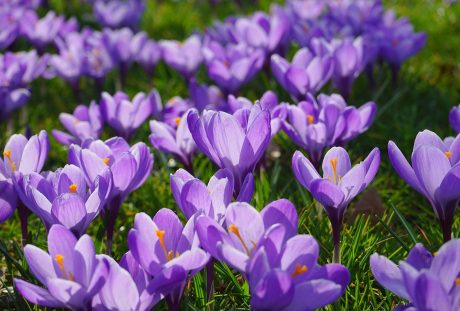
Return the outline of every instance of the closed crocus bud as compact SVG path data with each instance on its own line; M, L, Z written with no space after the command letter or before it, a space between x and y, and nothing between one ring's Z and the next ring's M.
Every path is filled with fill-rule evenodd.
M449 122L451 126L456 132L456 133L460 133L460 105L452 108L449 113Z
M117 28L128 27L134 30L138 29L140 21L145 9L145 0L113 0L109 1L101 0L95 0L93 6L93 12L96 19L102 26L113 28Z
M35 11L30 10L26 13L21 26L21 31L26 37L39 51L43 51L48 44L53 43L59 34L60 31L65 22L64 17L55 15L57 14L52 11L48 12L46 16L41 19L40 20L38 16Z

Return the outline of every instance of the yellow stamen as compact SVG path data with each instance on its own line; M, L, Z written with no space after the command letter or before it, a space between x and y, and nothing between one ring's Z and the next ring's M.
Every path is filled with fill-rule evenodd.
M460 285L460 277L458 277L455 279L455 283L456 287L459 287Z
M55 261L56 261L65 278L66 278L69 280L74 281L74 278L71 272L67 273L64 266L64 256L61 254L57 254L55 257Z
M4 153L4 155L8 161L10 165L12 171L14 172L16 169L15 163L12 161L11 156L11 149L7 149Z
M104 164L108 166L109 164L110 159L107 157L103 158L103 160Z
M313 124L314 122L314 116L309 114L308 116L307 114L307 121L309 125Z
M297 262L296 267L293 273L292 272L292 277L297 277L297 276L302 274L308 271L308 267L305 265L301 265L298 263Z
M445 153L444 151L445 156L450 159L452 155L452 152L448 151L446 151Z
M165 230L161 230L157 229L156 232L156 234L160 242L162 248L169 262L169 254L166 248L165 242L164 240Z
M75 193L76 192L78 187L77 186L77 185L73 183L73 185L72 183L69 187L69 191L72 193Z
M331 158L330 163L331 164L333 171L333 181L336 185L338 181L337 170L337 165L338 159L337 157L332 159Z
M438 252L434 252L433 255L434 256L436 257L438 254Z
M230 227L229 225L228 229L231 233L235 234L240 241L245 251L249 256L250 254L250 253L249 249L244 241L241 236L239 230L234 224L230 224Z
M167 260L169 261L173 259L174 259L174 253L171 249L167 254Z
M181 121L181 118L179 117L177 117L174 119L176 127L178 127Z

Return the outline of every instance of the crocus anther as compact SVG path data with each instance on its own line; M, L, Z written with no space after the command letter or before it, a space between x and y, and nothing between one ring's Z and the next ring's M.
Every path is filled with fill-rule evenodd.
M460 277L458 277L455 279L455 283L456 287L459 287L460 285Z
M180 123L181 119L181 117L177 117L174 119L176 127L178 127Z
M239 230L234 224L230 224L229 228L228 228L231 233L235 234L240 241L245 251L249 256L250 254L250 253L249 249L244 241L241 236Z
M103 160L104 164L108 166L109 164L110 159L107 157L103 158Z
M4 155L8 161L11 167L11 170L14 172L16 169L15 163L11 160L11 151L12 150L8 149L4 152Z
M161 230L157 229L156 232L156 234L160 242L160 243L168 262L174 258L174 253L172 250L170 251L167 250L164 240L165 230ZM176 256L179 256L179 253L176 253Z
M55 257L55 261L56 261L59 267L59 268L62 272L66 279L73 281L74 281L74 277L73 277L72 273L69 272L68 275L65 269L63 259L64 261L64 256L61 254L57 254Z
M308 267L305 265L301 265L298 263L297 262L296 267L293 273L292 272L292 276L293 278L298 276L308 271Z
M308 116L307 114L307 119L308 125L310 125L314 123L314 116L309 114Z
M445 156L450 159L452 155L452 152L448 151L446 151L445 153L444 151Z
M73 183L73 185L72 183L69 187L69 191L72 193L75 193L76 192L78 187L77 186L77 185Z

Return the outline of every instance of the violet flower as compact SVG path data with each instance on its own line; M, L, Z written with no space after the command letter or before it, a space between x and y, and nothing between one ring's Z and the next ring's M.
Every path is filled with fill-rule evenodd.
M96 19L102 26L113 28L117 28L128 27L134 30L138 29L143 14L145 9L145 0L94 0L93 7L93 12Z
M114 68L114 57L111 53L108 39L100 32L87 28L82 31L84 53L83 56L83 72L88 76L94 79L99 85L97 86L101 89L103 80L108 73Z
M114 130L117 135L122 137L127 140L131 139L135 132L146 120L150 115L157 112L156 110L158 105L157 101L158 97L157 91L153 89L146 97L146 93L141 92L135 95L131 101L127 94L119 91L112 96L106 92L102 92L102 97L100 103L101 111L104 119Z
M155 42L154 40L148 39L146 32L138 32L132 39L131 44L131 48L133 55L135 61L140 64L150 77L151 79L153 76L154 68L160 60L162 56L160 45Z
M20 31L20 21L24 13L23 8L7 5L0 5L0 49L6 49L16 40L19 35Z
M107 253L111 253L115 222L122 204L130 193L138 188L143 184L150 174L153 166L153 157L148 148L144 143L140 142L130 147L128 143L123 139L119 137L114 137L104 142L99 140L85 142L81 147L77 145L71 145L69 149L69 163L76 165L81 168L85 176L86 181L88 185L92 184L98 175L103 174L108 167L112 173L113 181L111 195L106 204L106 210L107 224L106 228L107 234Z
M161 111L157 110L158 112L153 113L153 116L172 127L177 127L176 121L184 115L189 109L193 107L193 104L190 99L184 99L178 96L176 96L168 100L164 107L161 105L161 100L158 95L157 100L158 98L159 102L158 107L161 107Z
M149 139L154 148L155 148L162 152L173 154L185 167L190 170L193 168L192 162L194 154L196 150L196 145L188 127L187 119L189 112L188 110L182 117L176 117L176 127L172 127L166 123L154 120L150 122L150 129L152 133L149 137Z
M269 204L259 213L256 209L247 203L241 202L230 203L225 211L225 222L220 224L214 219L208 216L203 215L197 216L195 227L202 247L216 259L224 262L242 273L248 274L249 268L249 263L256 253L258 248L272 231L273 227L282 227L283 235L279 237L284 241L297 234L298 218L295 206L289 201L284 199L280 199Z
M323 56L316 56L307 48L301 48L294 56L291 64L285 59L278 55L273 55L271 58L271 65L272 71L276 79L287 92L296 99L298 100L303 97L308 93L317 93L330 78L333 72L333 61L331 57L327 55Z
M84 175L80 169L74 165L66 165L65 167L54 172L49 172L43 176L37 173L31 173L27 176L15 175L14 180L18 194L24 204L43 221L47 229L56 224L60 224L70 230L77 236L83 235L92 221L96 218L101 211L110 193L112 177L108 169L96 177L93 183L87 187Z
M456 133L460 133L460 105L452 108L449 113L449 123Z
M65 113L60 113L59 118L60 122L69 133L58 130L53 130L52 133L55 139L61 144L66 145L76 144L81 145L86 139L99 139L102 131L103 121L99 105L98 105L93 101L89 106L79 105L74 110L73 114Z
M206 111L200 117L197 111L191 111L188 116L188 123L192 136L196 143L198 148L202 152L221 168L226 168L230 170L234 176L235 182L235 192L237 196L247 185L248 181L252 179L252 174L257 164L262 157L271 139L270 113L255 105L246 113L235 116L224 112Z
M400 261L397 265L385 257L374 253L370 259L370 264L372 272L378 283L396 295L408 301L409 304L397 306L394 310L404 310L408 311L423 310L439 310L452 311L460 309L460 240L456 239L446 243L433 255L421 244L416 244L409 253L406 261Z
M20 279L14 278L15 287L22 296L30 302L43 307L56 308L68 308L76 310L89 310L91 306L91 301L106 281L109 267L107 261L95 254L95 247L89 235L84 235L77 240L69 230L60 225L54 225L50 230L48 236L48 253L32 245L25 246L24 251L25 257L31 271L45 288L41 287Z
M219 87L223 91L228 95L236 92L256 74L263 66L265 59L265 54L262 49L249 50L245 44L223 46L216 41L210 41L203 48L203 52L207 67L209 76Z
M40 19L40 18L35 11L30 10L25 13L23 18L21 22L21 32L39 52L43 52L47 45L51 44L58 37L59 33L65 22L64 17L60 16L57 16L55 12L51 11L48 12L47 15Z
M444 243L451 239L452 226L454 214L460 199L460 192L458 188L454 186L459 181L458 172L460 167L458 164L460 157L460 136L457 136L453 142L450 140L444 142L434 133L425 129L423 132L419 132L415 140L411 158L412 166L406 159L402 153L393 141L389 141L388 146L388 152L390 161L396 171L401 178L414 189L428 199L440 223L443 234Z
M173 267L179 267L193 275L202 269L209 260L209 255L199 247L199 241L194 228L195 218L191 218L184 227L175 213L169 209L163 208L157 212L153 219L144 213L139 213L135 216L134 227L128 234L128 244L133 257L148 274L155 276L163 270ZM186 283L185 279L177 283L176 289L166 298L171 310L177 310Z
M343 295L350 280L350 274L344 266L334 263L321 266L317 263L319 255L319 245L311 235L296 235L290 238L284 243L282 238L283 230L275 225L268 237L267 242L263 242L254 253L248 265L248 277L251 294L251 307L255 310L316 310L334 302Z
M292 165L294 174L299 183L308 190L317 201L322 204L325 209L331 223L334 249L333 257L333 261L340 263L340 234L343 219L346 209L352 200L370 184L374 178L378 170L380 162L380 152L378 148L373 149L366 159L353 167L352 168L349 156L345 149L338 147L333 147L325 155L322 166L323 176L322 178L313 165L301 152L297 151L293 154Z
M196 81L192 79L189 84L188 89L190 95L190 99L196 109L201 112L206 109L209 110L222 110L226 105L224 97L222 93L219 88L213 85L207 86L209 85L199 84Z
M176 70L188 80L194 77L196 72L203 61L202 46L202 40L199 35L192 35L183 42L168 40L163 40L159 42L160 47L162 51L162 56L164 60L168 65Z

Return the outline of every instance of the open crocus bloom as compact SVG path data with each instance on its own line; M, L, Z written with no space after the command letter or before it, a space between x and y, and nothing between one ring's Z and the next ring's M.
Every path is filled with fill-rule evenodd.
M19 134L15 134L11 136L5 146L3 153L3 159L0 158L0 223L10 218L13 214L15 210L17 202L17 195L13 185L12 177L16 173L23 175L27 175L36 172L40 172L43 167L49 151L49 142L47 134L44 130L28 139L24 136Z
M180 267L192 276L203 268L209 260L209 255L199 247L199 241L194 227L195 223L195 217L191 218L184 227L176 214L171 209L163 208L157 212L153 219L144 213L140 213L136 214L134 222L134 228L129 231L128 238L128 244L133 257L139 264L149 275L154 276L159 274L165 269L169 269L172 267ZM170 300L177 302L180 301L185 284L185 279L179 281L176 287L171 294Z
M285 59L278 55L273 55L271 58L271 66L274 76L285 90L295 98L298 100L308 93L317 93L321 88L331 77L333 70L333 64L332 59L329 55L321 56L316 56L307 48L303 48L296 53L291 64Z
M72 114L66 113L62 113L58 116L61 123L69 133L69 134L59 130L53 130L52 133L55 139L60 143L64 145L80 144L87 139L98 139L101 134L103 122L99 106L93 101L88 107L84 105L78 105Z
M453 141L450 139L443 141L433 132L426 130L419 133L415 139L414 146L411 158L412 167L402 153L393 141L388 142L388 147L389 159L399 176L414 189L428 199L436 215L440 222L445 241L449 240L451 236L452 225L454 213L460 199L460 189L458 185L460 181L460 166L458 163L460 159L460 136L457 136Z
M103 26L114 28L129 27L134 30L138 28L141 19L145 9L145 4L144 0L135 0L121 1L117 0L113 1L95 0L93 6L93 13L98 22Z
M152 113L156 113L155 108L156 110L157 105L156 101L158 97L156 90L153 90L147 97L143 92L139 93L130 101L128 96L122 92L118 92L112 96L105 92L102 95L101 104L101 111L106 121L115 131L118 135L128 140L131 138L134 133Z
M212 176L207 185L183 169L180 169L170 176L171 190L177 204L186 217L189 219L199 211L215 220L221 224L224 220L226 207L231 203L233 195L234 183L233 176L230 171L226 169L222 169L218 171Z
M213 219L204 215L198 216L196 222L196 228L202 247L207 251L215 258L224 262L243 273L247 272L249 259L253 257L254 253L258 246L260 241L264 240L269 232L272 226L281 226L283 229L283 239L287 239L293 236L297 233L298 219L296 210L293 204L289 200L281 199L268 204L260 213L247 203L237 202L230 204L225 211L225 221L222 225L218 223Z
M50 230L48 236L48 253L32 245L25 245L24 254L31 271L35 276L46 288L41 287L19 279L15 279L15 286L20 294L30 302L44 307L57 308L68 308L76 310L90 310L91 301L105 283L109 267L108 262L95 253L94 245L89 235L83 235L78 241L69 230L60 225L53 225Z
M221 168L226 168L230 170L234 176L235 182L235 188L237 195L244 187L245 183L255 168L258 162L263 155L271 139L270 112L261 109L259 105L255 105L245 113L231 115L224 112L208 111L204 111L201 118L196 110L192 110L188 116L188 124L192 135L199 149Z
M151 144L160 151L170 153L177 157L187 168L191 168L193 155L196 150L196 145L189 130L187 121L188 111L181 117L176 117L176 127L172 127L167 123L154 120L150 121L150 129L152 133L149 137Z
M185 271L180 267L176 266L166 269L152 279L145 272L134 259L130 252L124 255L119 264L109 256L103 256L109 264L109 271L106 282L99 292L94 298L92 302L92 308L97 311L114 310L125 310L140 311L149 310L180 283L184 281L187 276Z
M19 174L14 175L14 179L19 196L25 205L41 219L47 228L54 224L61 224L79 236L86 232L87 227L96 217L102 209L110 193L111 183L111 175L108 169L101 174L97 176L93 184L88 188L85 181L85 176L79 168L73 165L66 165L65 167L54 172L47 173L46 177L36 173L32 173L26 176Z
M312 195L315 199L323 205L331 222L333 234L334 245L337 250L335 260L338 261L341 225L346 208L353 199L368 186L375 176L378 170L380 162L380 152L378 148L373 149L366 159L353 167L352 168L349 156L345 149L340 147L333 147L325 155L322 166L323 176L321 177L313 165L301 152L297 151L293 154L292 165L293 171L296 178Z
M387 258L376 253L371 256L370 261L371 270L378 283L400 297L410 302L410 304L398 306L395 310L404 310L408 311L425 310L433 310L454 311L460 309L460 240L456 239L446 243L433 255L420 244L415 245L405 261L400 261L398 266Z
M317 263L319 252L319 245L311 235L296 235L284 242L278 238L282 234L278 227L271 232L271 237L262 243L255 252L249 263L247 275L249 280L251 295L251 305L254 310L315 310L335 302L345 291L350 279L350 274L344 266L334 263L321 266Z

